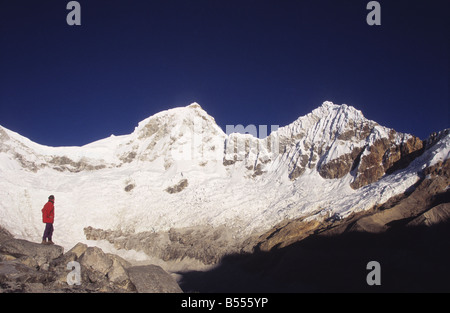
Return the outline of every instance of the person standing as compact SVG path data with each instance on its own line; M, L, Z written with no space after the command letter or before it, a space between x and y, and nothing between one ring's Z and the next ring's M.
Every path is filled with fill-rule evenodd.
M48 197L48 201L44 206L42 210L43 222L44 223L46 224L43 236L42 243L43 244L54 244L52 240L53 230L54 230L53 226L54 220L54 213L55 209L54 204L55 198L52 194Z

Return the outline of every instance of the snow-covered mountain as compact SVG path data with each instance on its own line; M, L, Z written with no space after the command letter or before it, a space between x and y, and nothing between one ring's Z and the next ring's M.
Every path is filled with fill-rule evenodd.
M167 247L172 244L173 249L190 245L206 251L213 240L219 250L228 245L239 250L239 244L251 236L264 233L282 221L300 218L318 221L333 219L339 220L384 203L393 197L402 194L419 181L421 172L426 168L448 159L450 151L450 135L448 129L425 141L408 134L399 133L365 118L361 112L350 106L324 102L319 108L289 124L274 131L264 138L238 133L226 134L204 110L196 103L158 113L140 122L132 134L106 138L81 147L49 147L35 143L13 131L0 126L0 224L18 238L39 241L42 235L41 209L50 193L56 196L55 241L67 248L90 239L106 239L120 248L135 249L166 259L188 256L206 261L197 253L167 257Z

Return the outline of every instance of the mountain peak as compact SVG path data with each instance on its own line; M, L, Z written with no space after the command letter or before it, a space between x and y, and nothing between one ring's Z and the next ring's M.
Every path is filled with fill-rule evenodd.
M350 105L344 104L336 104L330 101L324 101L321 106L320 105L317 109L313 110L313 113L320 113L328 115L330 113L343 114L348 116L349 115L360 118L364 118L364 117L361 111Z
M202 108L197 102L195 102L191 103L191 104L186 107L188 108L198 109L202 109Z
M332 107L338 105L336 104L335 104L331 101L324 101L321 106L324 107Z

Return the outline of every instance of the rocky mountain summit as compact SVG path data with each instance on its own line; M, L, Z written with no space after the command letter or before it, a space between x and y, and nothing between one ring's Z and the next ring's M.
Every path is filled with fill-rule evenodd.
M254 169L258 176L266 172L273 166L278 166L277 161L288 168L288 175L291 180L295 180L305 173L306 169L315 169L324 179L336 179L341 178L350 173L353 178L350 183L351 188L357 189L379 180L383 175L405 167L422 152L423 144L419 138L408 134L399 133L392 129L387 128L365 118L362 112L344 104L340 106L329 102L325 102L321 106L309 114L298 119L291 124L272 133L265 139L248 138L242 139L240 134L231 135L227 142L233 144L231 149L226 147L227 152L224 157L224 165L230 165L243 159L248 169ZM238 149L238 141L245 141L245 148ZM251 152L251 146L259 148Z
M133 292L156 293L178 293L182 291L174 279L160 267L155 265L133 266L127 261L116 255L105 253L98 247L89 247L85 244L79 243L65 253L63 247L56 245L44 245L14 238L5 230L0 228L0 292L62 292L66 293L83 292ZM75 269L73 261L78 262L80 275L78 281L68 275Z

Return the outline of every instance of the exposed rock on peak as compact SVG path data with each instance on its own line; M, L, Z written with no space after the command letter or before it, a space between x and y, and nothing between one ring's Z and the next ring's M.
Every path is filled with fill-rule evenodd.
M391 130L389 138L385 138L377 139L372 145L365 147L360 158L359 163L355 167L355 178L351 184L351 187L356 189L376 181L381 178L384 174L388 174L400 169L404 168L423 152L423 142L417 137L400 134L400 136Z

